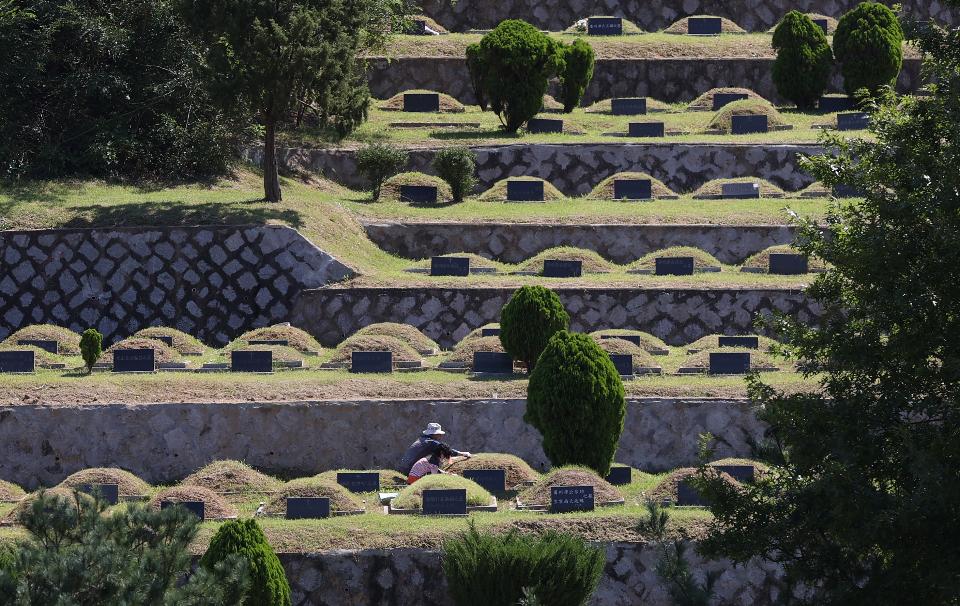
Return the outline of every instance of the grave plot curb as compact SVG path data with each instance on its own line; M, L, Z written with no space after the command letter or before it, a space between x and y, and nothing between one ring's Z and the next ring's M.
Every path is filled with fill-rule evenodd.
M524 504L518 499L516 499L516 510L549 513L550 509L550 505L532 504ZM612 501L601 501L594 504L595 508L600 507L604 508L625 506L626 502L624 498L620 500Z
M385 507L390 515L429 515L432 517L463 517L462 515L456 514L422 514L420 509L407 509L393 508L392 501ZM469 505L466 507L467 515L472 512L498 512L498 504L496 496L492 496L492 504L487 506L473 506Z

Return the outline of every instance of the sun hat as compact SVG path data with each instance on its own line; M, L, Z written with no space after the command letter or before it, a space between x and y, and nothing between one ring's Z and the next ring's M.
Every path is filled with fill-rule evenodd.
M443 431L441 425L438 423L428 423L428 424L425 430L423 430L422 435L430 436L431 435L444 435L446 432Z

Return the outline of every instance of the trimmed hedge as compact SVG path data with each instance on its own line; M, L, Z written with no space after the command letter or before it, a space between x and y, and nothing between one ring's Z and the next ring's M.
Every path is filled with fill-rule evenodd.
M773 81L779 93L796 104L800 110L811 110L828 86L833 60L833 56L825 33L806 14L793 10L788 13L777 26L773 35L772 44L777 53L772 72Z
M200 560L200 565L211 572L216 565L235 553L239 555L248 563L250 586L243 604L247 606L291 606L291 591L283 567L257 522L251 519L228 521L222 525L212 539L206 552Z
M513 358L525 362L529 373L533 371L541 354L554 334L567 328L569 324L569 316L556 293L542 286L524 286L514 292L510 300L501 312L501 326L500 339L505 351L511 354Z

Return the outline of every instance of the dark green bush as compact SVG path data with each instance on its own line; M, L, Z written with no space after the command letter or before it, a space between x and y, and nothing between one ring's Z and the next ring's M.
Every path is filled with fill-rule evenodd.
M832 67L833 57L826 35L806 14L795 10L789 12L778 25L773 35L772 43L777 55L773 66L772 77L780 95L792 101L802 110L811 110L828 86Z
M605 558L603 550L589 545L579 538L572 535L550 531L538 536L523 535L514 530L501 535L480 534L471 522L470 528L460 536L445 542L443 550L443 568L455 606L515 606L523 599L535 595L537 603L553 606L581 606L586 603L596 588L604 568Z
M560 73L560 101L564 104L564 113L570 113L579 105L585 90L592 78L594 69L595 57L592 47L582 39L578 38L571 44L562 48L563 67Z
M543 449L553 466L582 465L592 468L601 476L607 476L614 457L623 428L626 406L622 381L608 354L602 350L594 339L586 335L560 331L552 337L540 357L529 381L525 420L539 430L543 437Z
M852 95L864 88L872 95L876 96L881 88L895 83L902 66L902 47L904 35L896 15L886 6L878 3L864 2L840 18L833 40L834 53L842 72L845 90Z
M99 358L102 352L103 335L93 328L89 328L82 334L79 346L81 354L88 371L91 372L93 366Z
M373 199L378 201L384 181L400 172L407 162L408 158L408 153L389 144L377 143L372 143L357 152L357 170L371 182Z
M501 312L501 326L500 339L505 351L511 354L513 358L525 362L529 373L533 371L538 359L552 336L556 333L567 328L569 324L569 316L556 293L542 286L524 286L514 292L510 300Z
M466 147L460 146L439 150L434 157L433 162L434 169L441 178L450 185L454 202L461 202L472 190L476 182L475 176L476 160L472 151Z
M212 539L206 552L200 560L200 565L210 571L219 563L234 555L239 556L247 562L249 573L249 587L247 597L243 603L247 606L287 606L291 604L290 588L284 569L257 522L252 519L228 521L222 525Z
M485 65L481 48L478 42L467 46L465 53L465 57L471 83L478 105L482 111L486 111L488 107L488 103L483 90L483 81L485 70Z

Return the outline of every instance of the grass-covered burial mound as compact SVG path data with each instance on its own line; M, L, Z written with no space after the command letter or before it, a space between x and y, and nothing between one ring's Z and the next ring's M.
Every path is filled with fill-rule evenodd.
M403 111L404 107L404 94L431 93L438 93L435 91L420 89L414 89L401 92L379 103L379 109L386 111ZM439 93L439 109L440 113L462 113L466 111L464 105L451 96L444 93Z
M280 487L281 481L262 473L239 461L231 460L213 461L184 479L181 485L206 488L218 493L271 492Z
M695 341L688 344L685 348L688 352L693 353L697 351L715 349L720 347L719 338L727 335L712 334L700 338ZM745 336L757 336L759 344L758 351L769 351L776 344L775 340L768 337L757 335L742 335Z
M743 262L742 267L764 272L768 271L769 265L769 259L771 254L803 254L799 250L788 245L777 245L763 250L753 255ZM808 257L808 270L814 272L825 271L826 266L822 259L815 257Z
M462 474L466 470L493 469L501 469L505 471L505 483L508 491L539 480L541 476L522 459L514 455L495 453L479 453L473 455L470 459L466 459L455 462L448 466L447 471L458 474Z
M200 501L204 503L204 520L213 520L235 518L238 514L237 510L226 499L210 489L194 486L179 486L160 491L150 501L150 507L159 511L162 502L169 501L176 503Z
M395 337L378 335L361 335L357 334L343 341L335 350L330 362L337 364L350 364L352 360L352 352L357 351L392 351L394 365L398 362L417 362L422 361L421 355L407 344Z
M120 498L133 498L144 497L149 494L151 488L148 483L131 473L117 468L92 468L79 471L67 477L58 486L64 488L78 488L84 485L97 484L117 484Z
M710 366L710 353L750 353L750 371L772 371L779 370L786 365L789 365L787 361L777 358L762 350L757 350L735 347L718 347L702 350L687 356L681 364L681 368L707 372Z
M588 17L580 19L564 30L566 34L588 34ZM642 29L633 22L623 18L620 18L623 35L635 35L645 33ZM611 17L604 15L592 15L589 17Z
M133 337L154 338L166 337L172 340L172 348L182 355L202 355L206 350L204 344L194 337L176 329L165 327L150 327L141 330L134 334Z
M589 334L600 341L604 336L619 337L634 337L638 339L640 347L652 355L665 355L669 354L669 348L664 341L648 333L636 330L628 329L604 329Z
M593 250L571 247L555 247L543 251L532 257L521 265L520 270L543 274L544 260L581 261L583 273L606 273L611 271L613 265Z
M113 364L113 352L122 349L150 349L154 350L155 362L158 364L163 363L178 362L182 359L180 353L175 349L156 339L143 337L129 337L109 347L101 356L97 362L102 363Z
M544 184L544 201L565 199L565 195L550 183L538 177L516 176L504 179L495 183L487 190L480 195L479 199L485 201L507 201L507 183L509 180L530 181L542 181Z
M518 499L526 506L549 507L551 500L551 488L557 486L593 486L595 504L620 502L624 500L623 496L614 486L603 479L592 470L584 467L570 466L554 469L543 477L535 484L519 494Z
M461 477L452 475L433 474L424 477L402 490L392 503L392 507L396 509L413 509L418 510L422 508L422 491L433 489L467 489L467 506L489 506L492 502L492 495L476 483Z
M739 177L735 178L716 179L709 181L693 192L693 199L704 199L717 198L723 196L723 185L733 183L755 183L759 184L761 198L781 198L785 195L782 189L763 179L751 177Z
M670 501L675 503L678 499L678 488L680 483L696 475L698 468L688 467L674 470L668 474L655 486L645 495L646 498L657 502ZM735 486L741 486L730 474L720 472L720 477L726 482Z
M467 338L457 344L451 354L447 357L446 362L461 365L472 366L475 352L481 352L506 353L498 336L489 336L487 337L481 337Z
M657 370L662 370L660 364L654 359L652 355L637 345L629 341L618 338L610 338L602 339L596 338L597 342L602 349L610 354L632 355L632 364L634 373L640 374L652 368L654 372Z
M591 113L612 114L612 99L604 99L594 103L588 107L584 109L584 113ZM667 103L654 99L650 97L646 97L646 103L647 113L666 112L670 112L674 109Z
M652 252L632 263L628 268L632 270L655 271L657 258L693 257L694 261L694 271L721 267L721 263L712 255L702 250L691 247L673 247Z
M20 501L27 493L19 486L13 483L2 480L0 480L0 503L8 503Z
M691 111L713 111L714 97L719 94L738 94L747 95L747 99L758 101L767 101L763 97L751 90L746 88L734 87L721 87L712 89L704 93L688 104L687 109Z
M60 355L69 356L75 356L80 355L79 345L80 335L66 328L49 324L27 326L9 335L2 343L6 345L16 346L19 340L50 340L57 341Z
M301 329L285 324L279 324L271 326L254 329L244 333L224 348L227 351L246 347L249 340L260 341L286 341L289 347L306 354L315 354L321 352L324 348L310 335Z
M653 199L673 199L678 198L678 195L670 189L661 181L650 176L649 174L641 172L623 172L612 175L603 180L592 190L588 196L590 199L609 200L614 198L614 182L617 180L640 180L649 179L651 183L651 194Z
M776 108L766 100L760 99L746 99L728 104L716 111L707 128L728 134L732 133L733 116L766 116L768 125L771 130L788 126L787 122Z
M388 201L400 201L401 195L401 186L432 186L437 188L437 203L442 204L452 200L452 192L450 186L441 178L420 172L403 172L389 178L382 184L381 199Z
M353 473L364 473L375 472L379 474L379 482L381 487L388 487L405 486L407 480L406 476L394 470L389 469L369 470L338 469L325 471L313 477L329 481L336 482L337 474L342 472Z
M663 33L688 35L689 29L688 22L690 17L685 17L675 22L665 29ZM731 20L725 18L721 18L721 34L742 34L747 32ZM712 15L695 15L691 17L713 17Z
M364 509L363 502L333 480L319 477L295 479L282 485L277 492L267 503L264 508L265 514L284 516L286 512L286 497L299 497L330 498L330 511L355 511Z
M438 344L413 326L408 324L396 323L376 323L367 326L357 331L354 335L363 335L386 336L395 338L405 343L423 355L429 355L439 349Z

